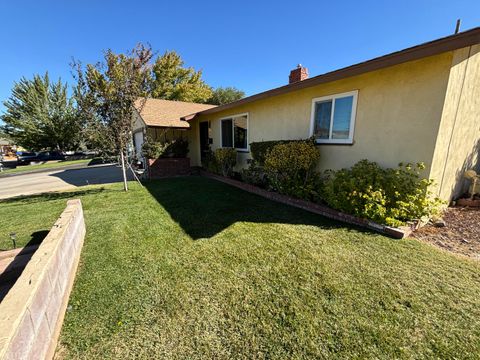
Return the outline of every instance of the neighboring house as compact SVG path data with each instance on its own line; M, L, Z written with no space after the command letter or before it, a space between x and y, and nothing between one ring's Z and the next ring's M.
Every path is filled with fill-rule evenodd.
M395 167L401 162L424 162L426 166L424 176L434 179L437 184L436 192L442 199L449 200L458 195L465 189L464 171L478 163L480 144L480 27L413 47L311 78L306 69L300 66L292 71L287 85L250 96L229 104L191 111L189 116L182 115L183 108L175 113L175 124L171 128L163 119L171 119L163 115L170 102L158 103L158 108L146 108L143 123L154 131L158 127L184 130L188 134L191 166L200 166L203 155L209 148L234 147L238 152L238 169L245 167L250 156L249 144L257 141L315 138L320 152L319 170L349 167L363 159L373 160L386 167ZM188 122L189 126L181 127L177 116Z
M181 120L181 118L193 113L212 108L216 105L212 105L192 103L149 98L145 100L139 100L136 105L137 109L134 114L133 125L133 139L135 151L138 158L142 158L141 154L142 146L146 139L156 141L165 142L176 138L187 137L186 132L190 127L188 122Z
M1 138L0 139L0 154L3 154L7 152L10 147L10 143L7 139Z

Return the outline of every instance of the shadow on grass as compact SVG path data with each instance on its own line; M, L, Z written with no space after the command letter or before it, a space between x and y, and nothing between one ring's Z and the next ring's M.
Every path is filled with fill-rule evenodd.
M70 169L50 174L48 175L60 179L64 182L76 186L94 185L103 184L118 183L123 181L122 169L114 165L103 166L90 168ZM133 176L129 170L127 176L129 181L133 180Z
M192 239L209 238L213 236L237 222L272 223L312 225L326 229L345 228L357 231L368 232L362 229L333 221L324 217L296 208L269 200L217 181L205 178L192 176L149 181L144 184L151 194Z
M102 187L97 188L77 190L77 191L54 192L50 192L31 195L22 195L0 200L0 204L4 204L22 202L23 204L33 202L42 201L49 201L74 198L81 196L92 195L107 192L118 191L113 189L106 189Z
M41 230L32 233L30 241L16 254L8 265L0 274L0 303L20 276L30 260L38 248L49 232L48 230Z

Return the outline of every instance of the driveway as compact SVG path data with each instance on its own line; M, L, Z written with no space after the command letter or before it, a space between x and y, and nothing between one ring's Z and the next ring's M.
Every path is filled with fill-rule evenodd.
M79 169L55 170L46 172L25 174L19 174L14 176L4 177L0 177L0 199L23 195L30 195L39 193L63 190L74 189L82 186L96 184L106 184L120 182L122 181L122 176L121 169L115 165L102 165ZM132 180L131 173L128 180Z

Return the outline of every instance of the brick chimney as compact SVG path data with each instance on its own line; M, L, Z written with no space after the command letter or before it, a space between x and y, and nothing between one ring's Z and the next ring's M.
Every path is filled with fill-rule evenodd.
M300 64L298 64L296 69L295 69L290 72L289 79L289 84L290 84L304 80L308 78L309 77L308 73L308 69Z

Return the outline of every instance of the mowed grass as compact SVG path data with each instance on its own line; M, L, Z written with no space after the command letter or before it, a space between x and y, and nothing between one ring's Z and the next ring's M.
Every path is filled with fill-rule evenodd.
M290 359L319 358L477 358L480 353L480 267L478 262L455 256L414 240L395 240L330 221L303 211L266 200L221 183L198 177L189 177L150 182L144 190L132 182L129 193L121 192L121 185L86 189L73 195L82 199L87 225L87 235L78 272L57 350L59 358L86 359L127 358L209 359L252 358ZM65 204L68 193L0 202L0 229L4 224L4 214L14 211L27 215L17 222L32 232L40 225L43 230L47 212L52 223Z
M26 172L41 170L45 170L50 169L55 170L55 169L73 165L84 164L88 164L92 159L82 159L80 160L73 160L49 162L44 163L40 164L24 165L18 166L12 169L6 168L0 173L0 177L3 175L10 174Z

